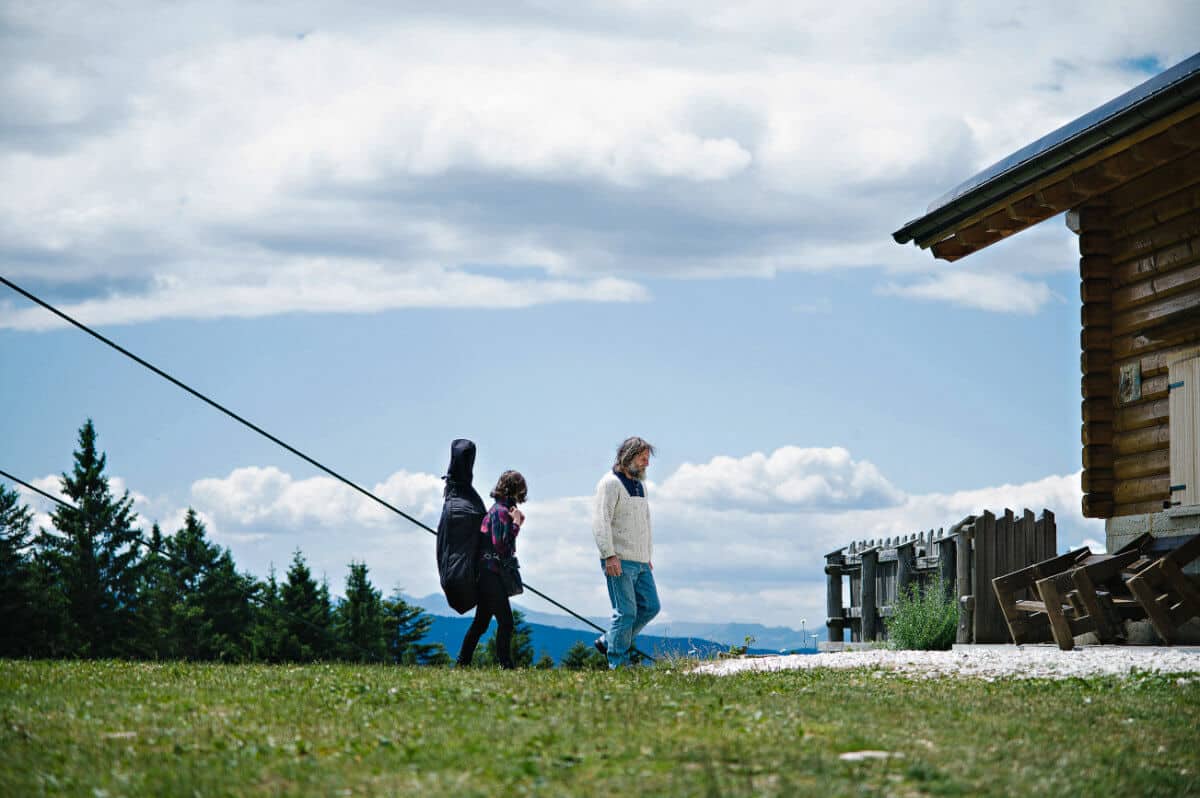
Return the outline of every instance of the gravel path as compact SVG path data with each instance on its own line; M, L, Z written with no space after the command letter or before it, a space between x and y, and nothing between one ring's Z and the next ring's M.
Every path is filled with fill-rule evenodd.
M1200 674L1200 651L1149 647L1082 647L1069 651L1061 651L1056 646L1019 646L972 648L939 652L878 650L731 659L701 664L694 672L717 675L728 675L745 671L769 671L830 668L835 669L878 668L926 678L965 677L992 680L1003 677L1061 679L1090 676L1112 676L1127 677L1138 671Z

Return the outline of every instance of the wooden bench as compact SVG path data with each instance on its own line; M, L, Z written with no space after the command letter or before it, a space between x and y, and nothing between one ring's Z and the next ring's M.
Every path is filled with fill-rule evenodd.
M1200 556L1200 536L1159 538L1144 534L1112 554L1093 554L1085 547L994 579L993 588L1015 643L1055 641L1063 651L1072 649L1075 637L1093 631L1102 643L1124 643L1124 620L1149 619L1164 643L1174 640L1179 626L1200 614L1200 590L1181 569ZM1037 598L1022 597L1036 591Z
M1171 643L1176 639L1178 627L1200 614L1200 591L1182 569L1200 556L1200 535L1183 538L1165 538L1160 540L1178 542L1171 550L1131 575L1127 582L1127 587L1140 604L1155 630L1164 643Z
M1053 575L1063 573L1091 555L1090 549L1084 547L1026 567L1019 570L993 579L992 586L1014 643L1044 642L1052 639L1053 635L1050 618L1044 600L1031 597L1038 581Z

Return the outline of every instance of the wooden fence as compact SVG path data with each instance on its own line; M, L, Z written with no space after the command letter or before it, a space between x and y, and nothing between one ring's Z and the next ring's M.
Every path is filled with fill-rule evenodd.
M844 642L844 629L850 629L852 643L887 639L885 619L891 616L898 596L914 582L923 590L939 581L959 599L958 643L1010 643L1007 627L990 582L994 578L1057 555L1054 513L1044 509L1039 519L1027 508L1019 518L1009 509L998 517L987 511L978 516L968 516L946 532L943 528L888 539L859 541L826 555L828 636L831 642ZM848 577L849 606L843 606L844 577Z

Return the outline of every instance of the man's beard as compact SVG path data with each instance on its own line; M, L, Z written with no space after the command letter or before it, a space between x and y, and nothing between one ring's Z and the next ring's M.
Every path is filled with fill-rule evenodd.
M631 478L641 480L645 474L645 469L635 464L630 464L626 469L627 473Z

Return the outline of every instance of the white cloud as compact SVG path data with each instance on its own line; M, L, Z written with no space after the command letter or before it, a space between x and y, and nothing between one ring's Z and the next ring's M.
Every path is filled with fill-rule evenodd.
M586 300L620 302L646 298L633 276L769 276L783 270L849 268L928 271L929 255L892 244L887 234L971 173L1129 88L1145 76L1124 61L1151 58L1167 66L1191 53L1198 11L1185 3L1112 3L1024 9L935 4L927 7L742 4L735 15L719 4L579 4L568 9L515 5L500 14L440 9L345 9L316 2L284 11L225 4L128 5L118 11L87 4L55 16L8 8L4 15L24 33L1 57L0 103L11 112L0 126L0 239L8 276L65 285L77 311L98 323L133 323L168 317L375 310L421 306L474 306L483 295L520 297L519 304ZM957 271L893 286L895 295L978 308L1035 312L1049 300L1045 283L1020 277L1031 269L1024 237L1013 248L1011 274L964 277ZM18 305L7 305L6 324L31 330L44 323ZM513 279L508 267L537 268L543 276ZM485 279L466 268L481 263L500 270Z
M59 309L87 325L145 322L165 318L259 317L277 313L282 306L296 312L376 312L390 309L424 307L487 308L518 308L563 301L608 302L646 301L649 292L634 282L612 278L589 280L515 280L432 268L396 272L378 264L322 259L287 263L255 277L246 269L227 275L198 271L178 274L156 280L153 286L140 293L117 293L76 303L59 303ZM38 306L5 312L0 328L39 330L63 326L67 324Z
M345 525L373 527L377 528L389 524L394 516L389 510L333 478L323 476L297 480L275 467L246 467L236 469L223 479L201 479L192 485L192 498L219 524L286 529L311 525L335 529ZM427 518L436 513L440 505L443 484L440 478L427 474L412 474L401 470L369 490L386 501L402 505L412 515Z
M1014 275L966 271L961 266L938 272L920 281L906 284L890 283L880 288L881 293L923 300L945 302L964 307L998 312L1017 313L1031 315L1039 311L1053 297L1049 287L1045 282L1024 279Z
M738 459L721 455L702 465L684 464L661 485L661 495L668 501L694 503L722 509L751 509L759 511L798 511L836 508L885 506L897 503L902 495L880 473L874 465L866 461L854 461L847 450L839 447L820 449L785 446L767 455L757 452Z

